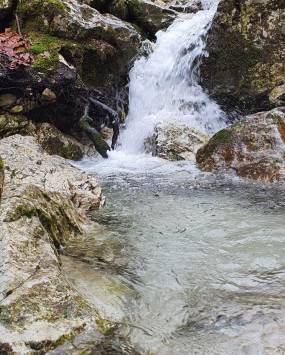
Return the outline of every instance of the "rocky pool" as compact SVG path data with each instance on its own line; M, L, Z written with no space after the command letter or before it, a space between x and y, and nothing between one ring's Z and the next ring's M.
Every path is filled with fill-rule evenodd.
M285 354L285 236L284 227L285 205L282 186L243 181L234 177L201 173L193 164L184 162L169 163L154 158L140 157L135 165L129 161L124 163L116 159L100 162L86 161L81 163L81 167L98 175L107 199L106 206L94 214L93 218L103 227L97 237L108 246L103 257L95 252L93 264L66 262L69 276L77 287L94 304L100 304L105 318L118 320L120 331L138 352L144 354Z

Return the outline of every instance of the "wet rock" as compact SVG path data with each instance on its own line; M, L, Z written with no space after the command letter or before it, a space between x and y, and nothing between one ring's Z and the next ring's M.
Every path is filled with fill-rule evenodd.
M202 10L202 4L200 0L195 1L195 0L190 2L186 0L177 0L175 1L171 1L169 5L170 8L176 11L186 13L194 13L200 10Z
M170 4L160 1L136 0L113 0L105 2L100 0L98 1L86 1L89 5L104 13L109 13L125 21L127 21L142 29L144 33L153 37L157 31L166 28L176 18L176 13L170 8Z
M271 182L285 180L285 108L278 108L267 112L263 112L251 115L240 122L234 124L216 133L205 146L200 149L197 154L197 162L200 168L207 171L223 171L232 170L239 176L257 180L261 180Z
M200 147L204 145L209 139L208 136L192 128L185 125L169 124L165 126L163 125L158 125L155 129L154 135L146 144L149 148L147 149L155 155L168 160L195 160L196 153Z
M207 48L209 55L203 62L201 69L202 84L218 101L224 108L230 111L235 110L247 114L269 109L276 104L268 99L271 90L285 83L284 53L285 49L284 20L285 6L283 0L247 1L221 0L212 27L208 35Z
M73 339L77 338L78 346L83 352L95 350L104 340L104 334L110 330L112 326L109 322L100 319L96 307L90 305L67 281L61 266L59 252L72 241L84 242L92 223L86 215L86 211L99 207L102 202L101 190L95 179L73 167L62 158L45 154L33 138L16 135L1 140L0 153L5 163L5 182L0 209L0 221L1 225L0 246L1 263L0 268L0 344L9 352L20 353L47 352L66 344L72 353L76 350L73 345ZM84 340L84 334L92 335L92 342L81 341L80 334Z
M128 0L128 7L130 16L136 24L140 26L145 32L150 33L153 37L157 31L168 27L172 23L176 16L175 12L170 9L162 3L161 4L157 4L150 1L140 0Z

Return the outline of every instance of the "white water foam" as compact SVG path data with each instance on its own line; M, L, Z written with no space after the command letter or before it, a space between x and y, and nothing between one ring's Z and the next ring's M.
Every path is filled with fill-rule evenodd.
M219 0L203 0L203 9L195 14L180 15L168 29L157 33L157 42L153 44L152 51L148 58L142 57L136 61L130 72L130 89L129 98L130 104L126 130L122 132L120 139L120 150L128 154L144 153L144 142L146 138L152 135L155 124L173 122L186 124L206 133L213 133L220 129L224 126L223 113L217 104L210 99L199 84L199 69L201 58L207 54L205 50L205 40L217 8Z

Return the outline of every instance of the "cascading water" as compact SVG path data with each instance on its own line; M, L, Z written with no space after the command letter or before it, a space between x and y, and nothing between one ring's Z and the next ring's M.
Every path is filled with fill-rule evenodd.
M161 31L157 33L157 41L153 46L152 51L148 58L142 57L136 61L130 73L130 92L129 96L130 102L129 112L126 130L122 134L120 139L122 151L133 154L142 153L144 149L144 140L153 133L155 125L159 123L167 123L173 121L186 124L203 132L212 133L220 129L223 125L223 114L218 105L210 99L199 84L199 66L202 57L206 55L205 46L205 38L210 27L218 5L218 0L202 1L203 9L195 14L180 15L166 32Z
M199 171L192 162L183 161L171 162L144 154L144 140L152 134L156 124L173 122L186 124L197 129L211 133L224 126L223 114L217 105L208 97L199 84L199 65L201 57L205 55L205 38L216 10L218 0L203 1L204 9L193 15L181 15L166 32L160 32L149 57L137 60L130 74L130 111L126 128L121 137L121 145L118 150L110 152L109 159L87 159L79 164L84 169L95 174L101 181L107 200L107 207L94 213L93 217L101 225L94 239L93 247L81 242L78 246L88 263L68 259L63 262L66 273L83 297L100 308L104 318L119 321L119 331L140 354L173 355L205 354L218 355L258 355L285 354L285 300L284 217L285 207L282 192L285 188L271 188L267 185L247 182L228 176L213 175Z

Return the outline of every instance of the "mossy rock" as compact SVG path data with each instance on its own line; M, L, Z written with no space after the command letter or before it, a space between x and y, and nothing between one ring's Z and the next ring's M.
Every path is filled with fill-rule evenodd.
M267 112L263 112L248 116L240 122L232 125L220 131L213 136L208 143L197 152L196 160L201 169L207 171L234 171L238 176L245 177L256 180L262 180L271 182L285 180L285 108L280 108Z
M284 3L278 0L257 1L251 0L247 1L223 0L220 3L207 39L207 48L209 55L203 61L201 68L201 83L227 111L237 110L245 114L271 109L275 104L269 100L270 91L285 82L285 70L282 51L285 46L284 36L282 36L282 17L284 13Z
M48 153L52 155L57 155L62 157L66 159L75 160L80 160L83 156L83 147L73 138L65 134L64 134L51 124L47 123L43 123L41 124L37 124L35 128L34 134L36 137L38 142L44 150Z
M20 115L2 114L4 115L0 115L0 138L1 138L16 134L23 132L28 125L28 119L24 116Z

